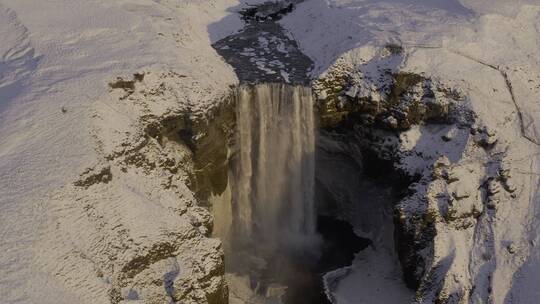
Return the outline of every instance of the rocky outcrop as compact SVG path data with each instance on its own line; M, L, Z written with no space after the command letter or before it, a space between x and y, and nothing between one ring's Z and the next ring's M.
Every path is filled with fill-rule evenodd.
M210 111L204 116L198 117L189 113L172 114L165 117L145 117L146 125L145 134L160 143L169 142L178 142L190 149L191 157L188 167L184 166L190 176L188 183L189 188L196 193L199 202L204 203L212 195L220 195L227 187L229 164L229 147L233 139L235 123L235 110L234 99L230 95L214 109ZM179 169L174 159L163 159L159 164L175 174Z
M100 103L105 106L96 110L94 134L102 162L83 170L78 180L57 192L52 204L51 222L44 234L40 266L57 277L65 285L76 291L79 298L96 303L143 303L228 304L228 289L225 279L224 257L221 241L211 238L213 220L205 201L210 195L221 193L227 185L228 144L234 123L234 113L229 103L231 91L227 90L210 97L209 108L190 107L189 103L178 98L187 77L173 72L152 72L148 71L126 84L124 80L117 80L111 87L110 95Z
M80 179L74 182L75 186L88 188L90 186L97 183L107 183L112 180L112 176L110 166L106 165L97 166L92 168L88 168L80 174Z
M285 0L287 1L273 2L267 2L260 5L246 8L240 11L240 14L245 21L255 21L260 22L270 20L275 21L281 19L285 15L291 12L294 8L294 3L298 1Z
M399 66L405 58L401 50L393 45L389 45L379 50L369 59L362 60L360 64L353 65L347 61L346 57L338 59L334 65L313 83L314 91L319 100L318 107L321 125L327 128L349 118L366 125L372 125L390 130L399 131L407 130L413 125L417 125L421 123L451 123L460 117L464 95L456 88L446 86L442 83L420 74L399 70Z
M440 78L436 80L420 72L404 70L402 66L406 56L402 48L387 46L383 48L367 48L353 51L343 56L313 84L318 101L320 124L323 128L354 137L353 141L360 143L360 150L367 169L374 164L379 175L384 172L386 179L393 180L400 188L404 181L408 186L407 194L396 204L394 216L394 236L405 283L416 292L416 303L467 303L473 298L477 301L488 301L493 292L492 277L495 266L496 244L493 225L501 202L515 199L517 189L506 159L507 146L501 140L501 135L491 127L483 124L468 103L469 93L457 86L446 84ZM509 246L507 252L516 251L517 246Z

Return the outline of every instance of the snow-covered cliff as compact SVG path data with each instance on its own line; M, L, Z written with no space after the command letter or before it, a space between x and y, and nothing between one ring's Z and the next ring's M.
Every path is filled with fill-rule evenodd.
M323 125L335 123L352 116L358 124L389 130L379 138L382 143L370 143L381 156L394 158L396 172L404 172L415 181L409 188L410 194L398 204L395 217L397 247L406 283L417 290L415 301L422 303L533 303L538 291L532 287L540 274L538 270L538 176L537 157L540 142L537 133L540 67L534 52L539 49L539 7L518 2L511 9L502 2L460 1L306 1L281 22L297 37L301 49L315 61L315 87L320 100ZM335 295L339 303L351 303L363 299L376 299L378 291L360 287L355 295ZM387 281L387 286L376 286L385 292L381 297L390 301L399 300L400 287L395 287L396 298L388 297L394 284Z
M240 18L231 18L226 9L235 4L224 1L197 3L189 1L0 1L0 135L0 229L2 254L0 258L0 303L113 303L143 300L163 303L173 300L183 303L223 303L227 296L223 275L223 258L219 240L209 238L212 220L208 211L200 206L186 182L192 168L191 151L168 134L184 123L206 115L223 102L236 78L231 68L224 63L211 47L212 40L233 32L240 24ZM227 27L212 28L211 24L228 17Z

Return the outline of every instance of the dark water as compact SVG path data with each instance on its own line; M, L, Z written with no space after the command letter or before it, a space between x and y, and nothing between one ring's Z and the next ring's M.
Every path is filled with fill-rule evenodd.
M355 254L371 244L371 240L355 236L352 226L346 222L330 216L319 215L317 221L317 232L320 238L311 246L292 249L286 246L276 252L267 253L264 249L264 241L246 242L242 240L232 241L236 256L229 256L229 270L242 274L248 274L251 280L251 288L264 296L272 285L286 286L286 291L282 299L287 304L330 304L324 292L323 275L328 272L351 264ZM293 0L280 2L269 2L240 11L246 26L239 33L229 36L215 43L213 47L234 69L241 84L268 83L283 83L307 85L310 81L310 73L313 67L311 59L301 52L295 40L276 22L284 15L291 12L299 1Z
M234 69L241 83L245 84L262 83L274 83L307 84L310 80L310 72L313 66L312 60L301 52L296 42L277 21L283 15L293 10L293 4L281 5L269 2L260 6L250 8L243 11L243 18L246 24L243 30L236 34L227 37L217 42L213 46L216 50Z

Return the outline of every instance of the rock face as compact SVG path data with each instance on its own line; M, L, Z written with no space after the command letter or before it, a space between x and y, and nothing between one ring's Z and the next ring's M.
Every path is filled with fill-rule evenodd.
M433 123L450 125L461 118L457 116L465 112L459 102L465 99L457 90L418 74L400 71L398 67L404 58L402 49L387 47L372 52L372 57L361 61L356 65L347 64L346 58L339 59L330 69L314 82L314 88L319 100L318 107L321 127L329 129L336 128L356 129L358 134L354 137L363 137L361 150L367 155L372 155L381 162L398 164L402 159L399 142L395 134L409 129L416 124ZM411 288L417 289L428 267L427 254L432 248L436 231L434 226L435 216L428 211L426 206L417 206L412 210L406 209L425 200L426 188L430 180L402 170L393 164L388 168L394 171L396 175L404 176L409 184L420 179L409 188L412 194L406 197L396 208L394 217L396 249L398 251L403 270L405 283ZM442 161L433 165L440 171L446 162Z
M274 83L307 84L309 80L309 74L313 64L310 58L302 53L293 37L277 22L283 15L291 12L294 6L292 1L281 1L279 2L269 2L256 6L241 11L245 25L244 29L238 33L227 37L213 44L216 50L235 70L241 83Z
M323 127L332 125L349 118L357 119L367 125L374 125L390 130L401 131L409 129L413 125L424 122L433 123L450 123L458 117L457 112L464 97L456 88L446 87L441 83L419 74L399 70L399 66L404 60L403 50L388 45L384 48L374 51L371 58L359 59L363 61L354 66L347 62L346 56L338 59L334 65L312 84L320 100L319 107L321 123Z
M100 163L83 170L78 180L62 189L54 197L50 223L44 233L39 263L45 271L53 273L66 285L80 292L76 296L85 301L96 303L194 303L223 304L228 303L228 291L224 276L224 259L221 241L211 238L213 220L204 203L210 195L222 192L227 185L227 142L230 138L234 115L228 104L230 91L225 90L208 104L214 106L208 109L193 109L177 97L185 77L171 72L147 72L143 79L131 81L132 85L111 87L110 95L102 102L110 105L96 111L95 118L96 123L95 138L103 158ZM112 115L110 108L123 109L125 121L118 121L118 115Z
M210 196L221 194L227 188L228 172L229 147L233 139L235 123L234 99L232 95L217 103L216 107L201 116L194 115L188 111L184 113L172 114L165 117L145 117L147 125L145 131L148 137L154 139L159 143L174 142L181 143L190 150L191 158L184 168L178 168L177 162L173 159L164 159L161 164L174 166L170 173L175 173L182 169L188 170L189 179L187 185L195 194L200 203L205 204Z
M407 70L404 60L406 50L387 47L379 48L367 47L351 51L338 59L313 85L317 97L321 126L327 130L348 128L350 135L360 139L362 153L378 161L366 163L391 164L378 170L399 182L405 181L408 185L408 194L396 204L394 211L394 238L406 285L416 291L415 303L486 303L499 296L494 287L512 283L512 277L506 274L517 270L516 266L499 266L505 263L520 265L513 257L522 247L501 237L510 233L499 230L500 212L508 212L504 204L516 203L519 193L513 168L508 162L508 131L500 132L485 124L483 116L478 114L471 102L478 99L474 92L465 90L453 81L438 77L437 80L421 72Z

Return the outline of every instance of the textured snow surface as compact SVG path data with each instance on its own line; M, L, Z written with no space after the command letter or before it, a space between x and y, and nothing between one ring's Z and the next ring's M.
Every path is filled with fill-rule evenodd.
M212 105L236 80L232 70L224 64L211 47L211 37L220 38L237 30L240 25L239 19L229 18L227 25L214 29L208 26L229 15L226 9L237 4L224 1L195 2L191 1L1 1L0 6L0 138L0 238L2 253L0 257L0 303L109 303L107 291L111 283L105 274L101 275L94 267L109 263L108 267L121 267L122 261L110 266L112 258L129 260L128 253L133 255L158 242L171 232L183 234L195 229L189 223L190 212L183 216L171 211L172 206L178 207L178 195L192 196L185 186L176 193L159 192L159 179L148 179L144 173L111 171L114 177L111 183L93 186L86 190L72 185L86 168L99 167L105 156L130 134L136 137L139 117L145 114L162 115L169 108L190 107L196 112ZM129 103L117 103L122 93L110 92L107 83L119 76L130 78L132 73L156 70L156 87L167 78L178 91L155 108L146 110ZM134 242L127 252L114 247L124 246L119 230ZM200 245L191 245L191 250L201 247L211 249L214 245L201 234ZM188 270L193 263L185 259L205 255L201 252L180 257ZM176 71L186 77L167 76L168 71Z
M185 172L178 173L174 190L163 188L170 177L160 171L130 168L123 172L125 160L138 146L142 116L161 117L186 109L201 114L212 108L238 79L209 45L239 30L242 24L235 12L248 1L129 0L111 1L58 0L52 1L0 0L0 250L0 303L109 303L108 291L118 277L107 277L120 271L136 257L145 255L160 242L173 245L166 258L153 263L129 280L130 288L119 291L127 302L155 294L174 297L175 288L149 287L151 281L180 281L192 287L219 266L218 243L205 235L206 213L193 205L194 197L185 185ZM517 188L514 197L501 196L496 213L481 219L476 231L437 226L436 259L452 256L444 285L448 291L470 290L475 283L470 302L480 303L491 286L493 303L536 303L539 295L540 263L540 199L538 191L540 166L540 61L540 9L537 0L419 0L308 0L298 5L297 9L279 22L294 36L302 50L315 62L314 76L319 76L347 51L346 60L354 66L360 58L369 59L370 50L393 42L403 46L407 55L399 68L436 78L463 90L479 124L494 131L498 143L491 152L473 147L472 138L460 133L449 144L439 139L450 130L414 128L402 136L402 151L420 151L425 157L407 159L402 165L410 171L421 170L440 155L447 153L463 184L476 185L496 170L490 162L502 163L511 173L511 181ZM370 304L378 293L361 272L366 259L377 265L384 255L365 252L337 288L343 303L354 303L350 285ZM109 90L107 84L119 76L130 79L132 74L145 72L145 80L130 97L122 90ZM160 162L163 155L184 155L186 147L145 143L144 150L152 161ZM88 176L113 176L112 180L81 187L73 184L88 167ZM402 296L403 285L378 277L380 290ZM186 297L185 303L204 302L196 289ZM392 267L382 269L381 273L393 272ZM212 281L208 290L220 285Z
M432 286L440 286L448 296L463 296L473 303L534 303L539 291L533 286L540 277L539 267L538 230L540 198L538 194L538 168L539 142L538 131L540 91L540 66L536 54L540 47L540 8L535 1L424 1L389 0L385 1L354 1L314 0L305 2L280 22L298 39L300 48L315 61L314 76L325 75L325 70L343 67L353 76L360 71L368 76L381 67L387 66L388 62L376 59L377 49L393 43L403 47L404 59L391 69L420 74L441 82L465 94L464 103L476 114L476 124L487 131L490 141L497 141L495 148L486 151L475 144L478 138L469 134L469 128L461 129L456 126L415 127L401 135L399 146L403 157L400 167L412 173L432 175L426 172L439 156L445 155L449 158L458 182L448 185L448 191L461 199L455 205L457 216L467 216L482 199L478 196L483 183L497 190L499 186L487 181L497 177L502 167L511 172L511 183L520 186L514 193L496 191L492 200L498 202L496 211L488 211L478 219L474 229L453 227L444 223L437 224L432 265L436 268ZM365 268L355 271L354 265L335 288L337 303L351 303L350 291L344 290L352 277L361 277ZM357 284L358 299L374 299L378 291L367 284ZM427 188L418 187L419 194L417 198L426 199L440 195L441 188L435 183ZM380 287L388 293L402 294L400 288L382 280ZM437 291L431 290L423 296L422 303L432 303L435 299ZM418 201L413 199L405 203L413 211ZM361 94L366 88L358 87L352 94ZM355 265L361 265L366 257L358 259ZM373 262L385 255L381 253Z

